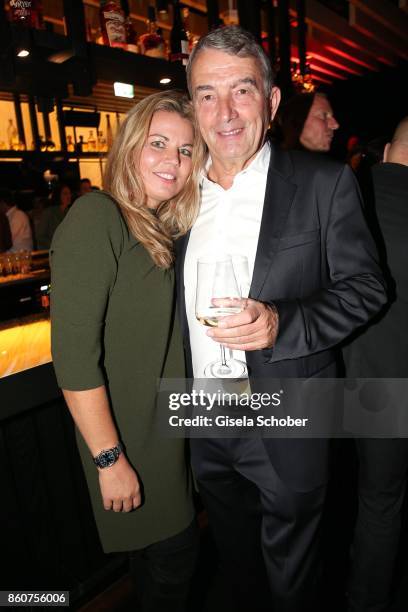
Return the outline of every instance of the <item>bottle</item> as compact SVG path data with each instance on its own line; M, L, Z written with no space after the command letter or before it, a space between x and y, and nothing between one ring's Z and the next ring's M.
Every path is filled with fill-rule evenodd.
M75 146L75 149L76 153L82 153L84 150L84 144L83 137L84 136L80 135L78 140Z
M78 137L80 138L81 144L82 152L88 152L89 149L88 144L88 143L85 139L84 141L84 137L82 135Z
M56 148L55 144L51 138L47 138L45 142L46 146L46 150L49 151L54 151Z
M96 144L96 140L94 137L93 132L94 131L90 130L87 145L88 143L88 151L91 152L95 152L97 149Z
M10 21L29 27L40 29L44 27L43 18L43 13L41 0L9 0L8 5L8 12Z
M19 139L17 130L18 129L14 126L13 119L9 119L8 121L7 134L8 146L9 150L17 150L16 147L18 147L19 141Z
M189 56L189 44L188 37L181 18L179 0L173 0L173 25L170 37L170 62L179 62L185 66L187 65Z
M130 13L128 0L121 0L121 4L125 17L125 21L126 43L125 48L128 52L139 53L137 35Z
M105 137L104 136L103 131L99 130L97 133L98 137L98 151L101 152L106 152L107 150L107 142Z
M126 43L125 18L123 11L118 0L101 0L100 9L100 21L104 44L108 46L115 47L124 48Z
M145 55L158 58L165 58L165 42L163 36L158 33L157 29L155 9L153 6L148 6L148 13L147 32L139 38L139 44L141 52Z
M68 135L66 139L67 145L67 151L70 152L74 152L75 149L72 137L71 135Z
M86 39L88 43L90 43L94 42L93 34L91 24L87 19L86 24Z
M110 115L108 114L106 115L107 131L107 147L109 151L111 147L113 142L113 134L111 125L110 120Z

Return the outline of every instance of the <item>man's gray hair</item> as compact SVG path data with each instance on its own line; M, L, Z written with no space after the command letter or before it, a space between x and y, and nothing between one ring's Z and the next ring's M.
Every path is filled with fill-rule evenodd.
M187 67L187 85L191 97L193 97L191 78L193 65L201 51L208 49L218 50L241 58L252 57L256 60L260 69L262 77L265 96L269 99L273 85L273 75L271 65L269 59L261 46L253 35L249 32L238 26L227 26L215 29L202 37L192 51Z

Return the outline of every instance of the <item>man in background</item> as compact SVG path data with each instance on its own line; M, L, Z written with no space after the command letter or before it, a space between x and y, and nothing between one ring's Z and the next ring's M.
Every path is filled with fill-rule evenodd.
M78 197L79 195L79 197L91 192L93 190L91 181L87 178L84 178L80 180L79 189Z
M325 94L317 92L317 93L296 94L282 107L279 118L282 135L282 146L285 150L300 149L323 153L329 152L335 131L340 127L334 115L330 102Z
M372 228L380 251L384 273L388 281L389 303L371 325L365 328L344 352L347 376L353 378L408 379L408 263L407 248L408 226L408 117L404 117L398 126L391 142L385 146L383 162L375 165L372 170L375 222ZM406 486L408 463L408 440L404 438L386 439L361 438L356 440L359 463L359 506L352 551L352 567L348 591L350 612L384 612L390 608L391 588L401 531L402 507ZM399 396L392 382L383 381L392 395L405 404L407 399Z
M15 252L22 250L33 250L33 243L32 232L30 224L29 217L15 205L12 193L8 190L0 190L0 210L4 212L9 222L12 240L12 245L10 251Z

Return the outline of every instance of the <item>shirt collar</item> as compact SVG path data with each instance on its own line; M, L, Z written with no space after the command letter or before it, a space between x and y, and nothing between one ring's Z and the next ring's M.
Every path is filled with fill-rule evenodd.
M241 171L235 175L234 180L238 176L246 174L250 172L258 172L264 175L268 170L270 159L270 145L268 141L263 145L249 165ZM214 184L213 182L208 179L207 175L212 162L210 154L204 168L201 172L200 179L200 185L203 186L204 181L208 181L209 183Z
M14 213L16 209L16 206L11 207L6 213L7 218L8 217Z

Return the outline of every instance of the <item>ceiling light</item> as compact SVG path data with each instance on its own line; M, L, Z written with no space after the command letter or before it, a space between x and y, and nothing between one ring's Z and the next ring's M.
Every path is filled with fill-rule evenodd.
M163 77L165 78L160 79L160 84L169 84L171 82L171 78L167 77Z
M17 57L24 58L29 56L30 55L30 51L28 49L22 48L23 49L19 49L17 53Z
M114 92L115 96L120 97L130 98L134 98L134 86L131 84L119 82L114 82Z

